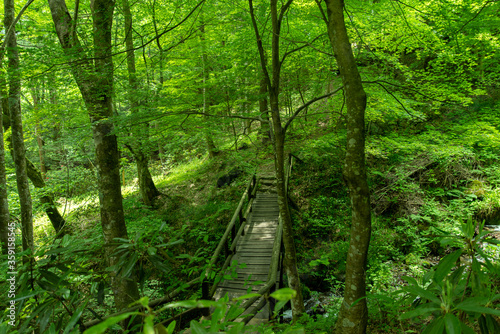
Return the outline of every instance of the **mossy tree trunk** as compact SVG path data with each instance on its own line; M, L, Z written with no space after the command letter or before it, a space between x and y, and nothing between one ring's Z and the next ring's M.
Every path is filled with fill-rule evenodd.
M149 123L145 123L132 126L132 135L130 148L136 161L139 184L139 190L143 201L146 205L151 206L155 198L161 194L156 187L150 173L148 164L149 160L149 155L144 148L147 146L146 143L149 136ZM132 34L132 16L128 0L122 0L125 29L125 39L127 51L127 63L129 87L129 101L132 114L138 113L141 105L141 98L138 94L140 88L137 78L135 59L135 52Z
M297 292L297 296L291 300L293 317L295 322L305 310L297 267L295 246L293 236L293 231L287 196L285 186L284 147L286 130L283 126L281 121L279 104L280 76L281 67L282 63L280 59L280 33L282 20L293 0L289 0L282 5L278 14L277 0L271 0L270 5L272 32L271 60L272 72L270 76L267 67L264 49L254 13L253 4L252 0L249 0L250 13L254 30L256 36L262 70L265 78L269 95L270 109L272 120L274 139L273 143L275 152L275 166L279 209L281 218L283 222L283 241L285 249L285 264L289 287L293 289Z
M327 20L328 32L340 72L345 91L347 111L347 142L345 163L343 174L349 189L352 209L352 217L349 249L347 257L344 298L335 329L336 334L365 334L368 316L366 300L366 264L371 231L371 218L370 197L366 174L365 159L365 138L364 131L365 127L364 118L367 97L366 97L347 33L343 15L344 0L325 0L327 8Z
M115 238L128 238L124 217L119 170L119 160L118 147L113 124L109 119L112 115L113 77L113 64L111 54L112 47L111 40L111 32L115 2L108 0L93 0L92 13L94 32L94 64L86 57L76 34L76 25L77 17L72 19L64 0L48 0L53 20L59 40L70 62L73 75L78 85L88 111L91 121L98 173L99 177L100 207L101 222L105 242L109 253L108 259L111 266L116 265L118 260L113 254ZM119 273L113 272L112 285L116 306L119 310L125 308L131 303L139 298L137 284L132 278L122 277Z
M7 183L6 179L5 158L4 140L3 123L3 111L7 108L6 85L5 78L1 70L1 59L0 62L0 135L0 241L2 244L2 254L7 254L7 249L9 234L8 226L10 221L10 216L8 204Z
M25 149L22 122L20 98L21 90L21 83L16 35L15 31L8 36L6 41L7 45L8 69L9 86L8 101L8 113L10 116L10 121L12 133L13 154L16 173L16 178L21 210L22 240L23 250L29 250L34 251L33 231L32 201L29 186L25 156ZM4 0L4 12L5 10L4 22L5 30L8 31L15 18L14 0Z

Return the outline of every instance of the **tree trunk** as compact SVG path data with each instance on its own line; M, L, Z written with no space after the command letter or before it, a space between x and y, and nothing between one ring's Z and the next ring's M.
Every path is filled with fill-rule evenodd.
M92 127L99 181L99 191L101 222L105 242L108 247L108 259L111 266L116 265L119 258L113 256L115 238L128 238L124 217L119 172L119 159L117 139L113 132L113 124L109 119L112 115L113 75L113 64L111 54L111 31L115 1L103 0L93 0L92 13L94 29L94 46L95 66L87 59L72 25L73 21L69 13L64 0L49 0L49 5L59 40L67 56L75 61L70 63L72 72L81 92L90 116ZM116 306L119 310L125 308L131 303L139 298L137 284L132 278L123 277L115 271L112 278L112 286Z
M8 71L9 79L9 93L8 104L12 133L13 150L16 173L17 188L19 194L21 211L22 239L23 250L31 249L32 253L34 251L33 230L32 203L26 168L24 138L23 133L20 101L21 87L19 60L15 30L7 40ZM7 32L15 18L14 0L4 0L4 8L5 12L4 25Z
M347 110L347 143L345 164L343 173L349 189L352 208L352 221L349 248L346 265L346 274L344 298L335 330L339 334L361 334L365 333L368 318L365 277L367 256L371 232L370 194L366 176L365 158L364 116L366 104L366 97L350 44L345 25L343 12L344 0L324 0L327 6L328 26L328 32L345 89Z
M212 136L211 125L207 115L209 111L207 99L206 87L207 75L208 77L207 68L208 56L206 51L205 32L205 26L203 10L201 12L200 25L199 29L201 34L200 39L202 51L202 82L203 86L201 90L202 98L202 109L205 129L204 130L205 141L207 146L207 150L210 158L214 158L218 153L218 151Z
M2 69L2 61L0 58L0 103L1 101L0 110L0 239L2 254L7 254L9 233L8 227L10 221L10 217L8 205L7 182L6 180L5 155L3 129L3 110L8 107L6 84Z
M40 201L45 208L45 211L55 231L58 239L62 237L69 232L65 226L66 222L59 212L55 203L50 195L45 194L41 196ZM35 188L41 189L45 187L45 180L40 172L27 157L26 159L27 173L30 180Z
M37 117L35 128L35 134L38 147L39 158L40 164L40 171L42 175L42 179L46 177L45 154L44 149L44 145L41 133L40 121ZM35 113L37 113L41 102L43 99L43 94L40 94L40 90L39 87L34 87L31 91L33 102L33 108ZM41 89L43 90L43 86Z
M269 113L267 95L268 91L267 90L267 86L265 78L262 76L260 83L259 96L260 94L259 105L259 110L260 116L262 120L260 123L259 134L260 139L261 137L261 143L265 145L269 142L271 138L270 133L270 128Z
M278 18L277 0L271 0L271 4L272 40L272 77L269 75L266 64L265 54L254 14L253 5L252 0L249 0L250 13L259 51L261 65L268 88L270 102L274 136L275 162L275 167L277 184L278 202L280 211L280 215L283 222L283 241L285 249L285 264L289 287L295 290L297 293L296 297L291 300L292 307L293 321L295 321L305 312L299 276L297 270L296 255L291 218L288 206L288 198L286 193L284 175L284 145L286 132L281 123L279 104L280 78L281 65L279 48L281 21L284 14L292 3L292 0L288 0L281 8L280 13Z
M55 203L50 195L44 194L40 199L41 204L45 207L45 211L55 231L58 239L59 238L63 237L68 231L64 229L66 223L64 219L59 212ZM27 176L32 183L35 188L41 189L45 187L45 180L40 172L29 159L25 156ZM10 118L3 112L4 120L2 129L6 130L10 128ZM8 144L11 148L13 147L12 138L7 136L6 140ZM12 158L14 159L13 149L11 149Z
M147 139L148 135L149 122L132 127L132 144L131 142L132 152L136 160L137 169L139 184L139 189L142 199L146 205L151 206L155 198L160 195L153 181L148 167L149 157L141 147L145 147L144 143ZM132 35L132 17L128 0L122 0L123 6L125 30L125 37L127 52L127 61L129 88L129 100L132 114L137 113L141 104L137 96L139 88L136 72L134 45Z

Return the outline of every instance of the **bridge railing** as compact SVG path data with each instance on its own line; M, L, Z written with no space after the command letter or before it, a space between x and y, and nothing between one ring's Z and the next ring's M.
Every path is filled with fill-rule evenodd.
M214 295L223 275L231 263L232 258L236 251L236 246L240 237L244 235L244 231L248 216L251 211L253 202L256 196L256 193L260 179L254 174L248 184L234 213L232 218L227 227L225 232L220 241L211 259L207 268L202 276L202 299L211 299ZM215 271L214 269L223 249L225 260L223 266L219 269ZM215 279L212 285L211 278L215 278Z
M281 215L279 217L279 223L274 242L270 269L266 283L256 293L262 296L256 296L249 299L240 306L245 310L243 314L248 314L243 319L243 323L248 323L266 304L269 300L269 318L271 319L273 315L274 304L273 299L268 297L274 291L283 287L284 257L283 234L283 223ZM288 190L289 180L293 165L293 157L290 153L285 166L285 177L284 181L286 198L288 198ZM261 298L259 303L252 307L253 304L260 299Z
M255 198L258 185L260 179L254 174L249 181L247 186L235 211L232 218L211 259L207 268L201 276L183 284L163 297L151 301L148 305L151 309L172 301L176 297L187 290L194 289L199 289L201 282L202 292L202 299L208 300L212 299L221 277L228 267L234 254L236 253L236 245L240 236L244 235L244 230L248 216L251 211L253 202ZM192 319L199 317L200 309L189 309L161 323L165 325L175 320L185 323ZM142 306L134 306L102 318L89 321L84 323L84 327L88 328L97 324L111 317L125 313L139 310ZM223 250L225 260L224 264L220 270L214 270ZM215 276L211 274L219 275L215 280L211 287L209 277ZM204 316L209 310L203 310Z

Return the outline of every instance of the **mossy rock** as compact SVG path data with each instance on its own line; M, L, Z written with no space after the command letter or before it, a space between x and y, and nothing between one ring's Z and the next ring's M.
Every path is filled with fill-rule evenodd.
M474 195L479 198L483 198L485 196L486 190L486 186L484 182L480 180L472 180L468 185L466 190L465 193L470 195Z

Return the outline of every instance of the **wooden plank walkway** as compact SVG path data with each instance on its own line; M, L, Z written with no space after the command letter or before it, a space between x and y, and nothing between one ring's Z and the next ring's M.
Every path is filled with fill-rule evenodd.
M266 179L264 179L259 192L257 192L253 207L245 231L245 235L239 239L233 261L237 261L238 264L245 264L245 268L236 268L237 277L226 280L220 284L214 296L215 301L229 293L230 299L247 294L249 290L256 293L264 284L267 280L270 268L274 240L278 224L279 210L276 193L273 186L272 181L266 183ZM267 304L255 317L266 321L269 317L269 312Z

